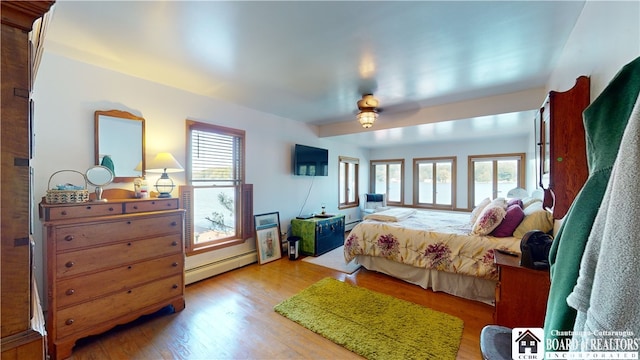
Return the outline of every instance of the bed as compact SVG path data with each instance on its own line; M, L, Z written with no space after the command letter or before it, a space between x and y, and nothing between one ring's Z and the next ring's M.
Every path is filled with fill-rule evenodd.
M473 234L474 224L469 213L446 211L419 210L404 208L396 208L365 216L364 220L353 228L345 240L344 253L346 262L353 259L367 269L380 272L435 291L441 291L457 296L490 304L495 304L495 288L498 277L497 269L494 263L494 249L502 249L514 252L520 252L520 237L514 236L499 237Z

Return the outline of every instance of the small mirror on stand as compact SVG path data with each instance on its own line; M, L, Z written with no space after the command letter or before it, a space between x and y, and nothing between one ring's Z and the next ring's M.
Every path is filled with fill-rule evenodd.
M114 174L108 167L97 165L90 168L86 172L86 177L88 182L96 187L95 190L96 198L92 201L101 202L105 202L108 200L102 198L103 189L102 187L107 185L111 183L114 178Z

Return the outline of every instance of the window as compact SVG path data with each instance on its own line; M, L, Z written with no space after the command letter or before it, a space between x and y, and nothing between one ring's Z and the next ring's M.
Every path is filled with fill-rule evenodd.
M340 156L339 159L339 208L357 207L359 203L358 179L359 159Z
M187 211L186 227L187 231L187 251L192 253L206 251L243 242L247 232L246 225L240 220L252 215L242 213L252 210L243 205L242 199L248 195L243 191L244 179L244 141L245 135L244 131L191 121L187 121L187 184L181 192L181 197Z
M371 161L371 171L370 188L373 193L386 194L386 200L387 204L396 205L402 205L403 201L404 188L403 187L404 181L403 177L404 171L404 160L400 159L401 160L379 160Z
M473 208L485 198L506 197L508 191L516 187L524 187L525 177L525 172L524 168L525 160L525 153L517 154L487 155L469 156L469 177L470 181L469 192L469 208Z
M453 209L455 203L456 157L450 158L446 157L444 158L419 158L413 160L414 203L416 206Z

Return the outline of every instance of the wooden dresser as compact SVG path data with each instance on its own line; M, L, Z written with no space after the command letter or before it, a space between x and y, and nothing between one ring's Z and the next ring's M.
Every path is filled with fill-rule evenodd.
M519 265L521 258L500 253L496 251L494 260L499 272L499 278L496 288L496 302L494 316L495 324L512 328L519 327L542 327L544 322L546 308L550 285L550 278L549 271L526 268Z
M47 326L49 337L49 353L54 360L69 357L77 339L103 332L117 325L132 321L142 315L151 313L170 305L177 311L184 309L184 210L179 209L178 198L144 199L110 200L104 203L95 202L67 205L54 205L41 203L40 209L46 240L47 293L48 301Z
M556 220L562 218L584 184L588 176L585 133L582 114L590 102L590 79L584 75L576 79L574 87L564 92L551 91L548 95L536 118L536 143L538 147L538 178L539 186L545 190L545 207L553 207L553 215Z

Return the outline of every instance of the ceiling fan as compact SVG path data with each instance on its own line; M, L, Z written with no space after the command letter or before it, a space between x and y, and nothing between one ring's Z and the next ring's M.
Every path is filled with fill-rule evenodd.
M378 108L380 102L371 94L364 94L361 100L358 101L357 104L359 111L357 115L357 119L364 128L370 128L376 120L381 109Z

